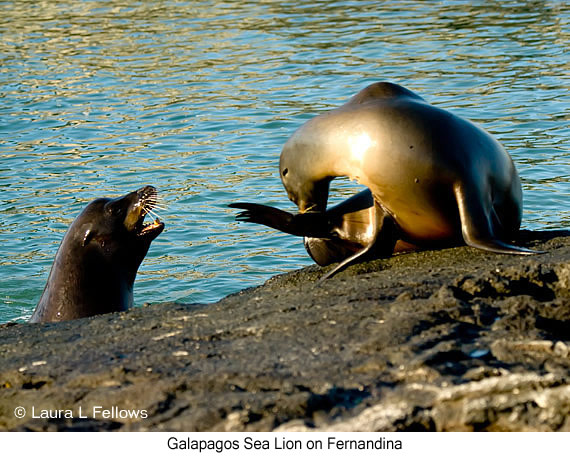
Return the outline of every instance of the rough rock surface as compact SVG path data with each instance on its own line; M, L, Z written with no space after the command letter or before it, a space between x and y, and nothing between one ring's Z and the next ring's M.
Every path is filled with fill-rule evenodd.
M570 231L522 233L521 244L548 252L534 257L496 255L465 247L407 254L354 266L318 286L315 282L324 270L315 266L272 278L263 286L238 293L211 305L158 304L120 313L55 324L24 324L0 326L0 430L308 430L552 430L570 431ZM146 410L148 418L92 417L93 406L108 410ZM71 410L74 418L32 418L32 406L36 415L42 410ZM25 407L26 417L18 419L13 412L17 406ZM77 417L79 406L88 418Z

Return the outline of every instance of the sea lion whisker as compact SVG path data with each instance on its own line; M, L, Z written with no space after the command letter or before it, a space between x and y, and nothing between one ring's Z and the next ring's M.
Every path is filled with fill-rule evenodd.
M152 196L148 198L147 198L143 201L143 205L144 207L148 207L162 209L162 210L167 208L166 204L159 198L155 195Z
M167 206L159 203L155 203L151 205L152 209L165 210L167 209Z
M155 219L159 219L160 218L157 212L152 209L148 208L145 211L145 215L149 214L153 216Z
M312 204L306 208L303 212L305 213L313 211L317 206L317 204L315 203L313 204Z
M166 206L162 204L158 201L155 199L147 199L142 202L142 206L144 210L151 209L165 210Z

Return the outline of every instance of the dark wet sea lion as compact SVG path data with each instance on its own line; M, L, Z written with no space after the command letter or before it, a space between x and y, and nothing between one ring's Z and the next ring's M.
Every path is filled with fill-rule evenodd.
M343 261L331 275L375 249L388 250L395 244L394 233L405 242L420 246L441 246L454 244L460 240L473 247L498 253L525 254L539 253L506 242L518 232L522 216L522 192L518 174L509 155L493 137L476 125L445 110L432 106L416 94L396 84L383 82L369 85L340 107L309 120L294 133L284 146L280 160L280 176L290 199L297 204L300 213L325 213L330 183L335 177L348 176L369 188L374 201L370 228L373 236L368 245Z
M164 229L164 224L157 219L153 223L145 224L143 219L156 206L157 192L154 187L146 186L136 191L115 199L103 198L97 199L88 204L70 226L63 239L54 260L46 286L30 322L40 322L69 320L128 309L133 304L133 286L137 271L147 252L151 243Z

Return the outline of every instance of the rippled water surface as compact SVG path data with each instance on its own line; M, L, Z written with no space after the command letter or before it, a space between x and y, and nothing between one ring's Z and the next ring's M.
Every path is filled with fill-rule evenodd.
M430 102L478 122L495 135L513 156L522 178L525 200L523 228L542 229L566 228L570 225L569 92L569 3L556 1L444 1L438 2L298 1L50 1L0 1L0 322L25 319L31 314L43 289L55 253L67 227L88 201L101 196L119 196L149 183L158 187L167 208L160 213L167 230L154 242L140 270L135 287L135 304L162 302L209 303L282 272L311 264L300 239L257 226L236 223L227 204L234 201L258 201L293 211L278 177L279 150L295 129L310 117L340 104L371 82L388 79L412 89ZM352 194L356 187L345 182L335 187L337 198Z

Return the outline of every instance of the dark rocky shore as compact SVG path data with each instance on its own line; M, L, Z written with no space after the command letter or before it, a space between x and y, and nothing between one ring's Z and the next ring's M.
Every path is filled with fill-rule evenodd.
M422 430L557 430L570 431L570 232L522 232L519 244L547 251L544 255L527 257L490 254L466 247L407 254L355 266L318 286L314 283L324 272L315 266L272 278L263 286L232 295L211 306L159 304L108 315L57 324L0 325L0 430L139 430L190 431L253 430L363 430L367 431ZM124 418L125 412L145 410L147 417ZM38 415L61 410L59 418L33 418ZM23 407L27 415L20 419L15 416L15 407Z

